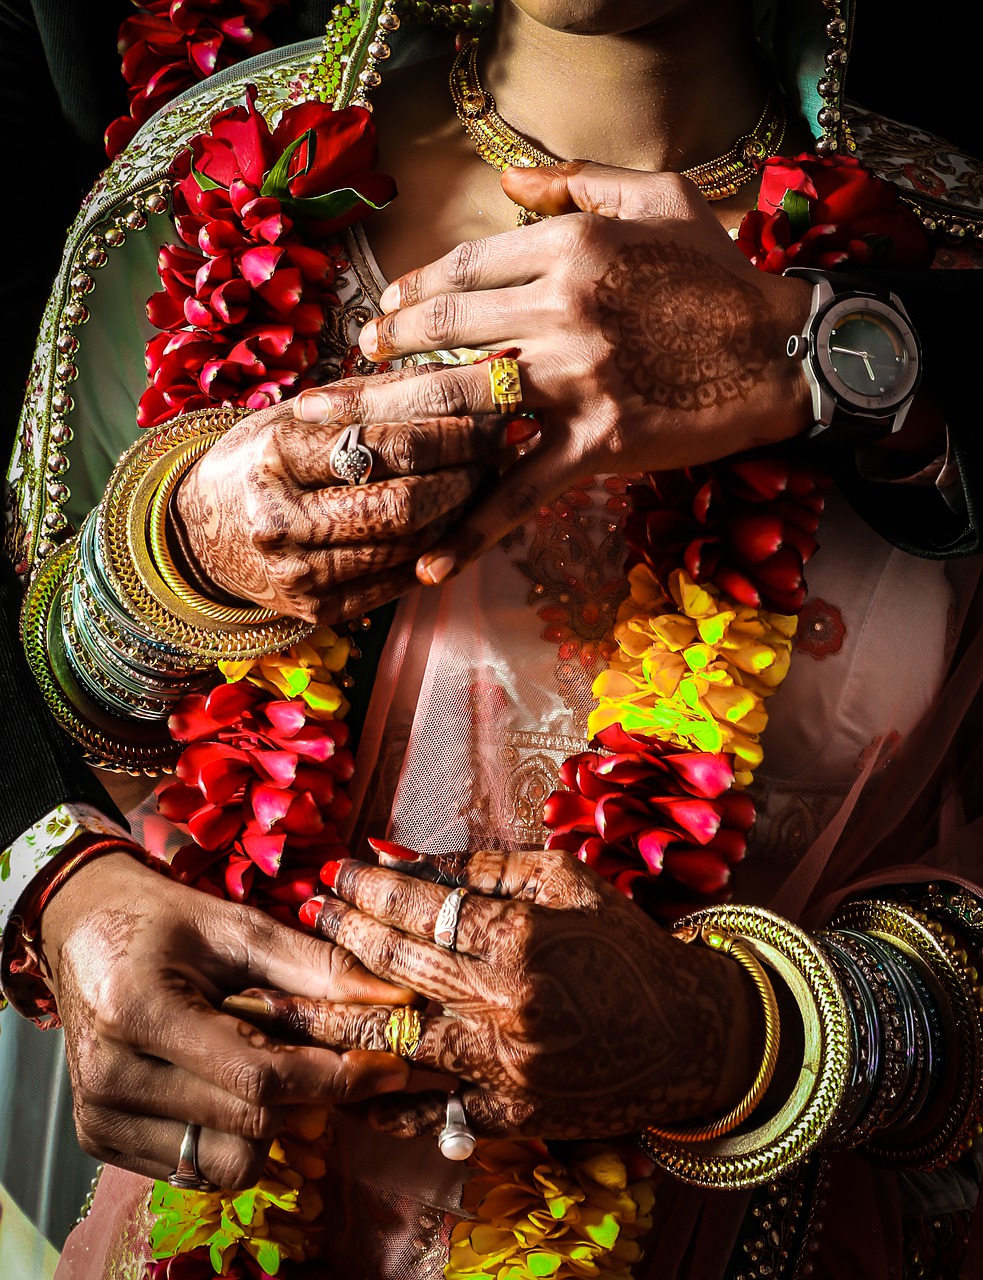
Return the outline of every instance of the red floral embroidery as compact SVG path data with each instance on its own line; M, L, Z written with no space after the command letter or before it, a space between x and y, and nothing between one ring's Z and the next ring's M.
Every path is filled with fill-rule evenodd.
M799 623L795 641L797 651L819 660L840 652L847 630L839 608L820 598L816 597L807 601L799 615Z

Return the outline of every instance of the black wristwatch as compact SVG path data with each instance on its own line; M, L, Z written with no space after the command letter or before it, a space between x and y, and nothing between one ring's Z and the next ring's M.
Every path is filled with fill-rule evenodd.
M900 429L918 387L921 371L921 346L900 300L889 291L877 288L867 278L803 268L791 268L783 274L809 280L814 286L811 311L804 332L788 338L787 355L802 360L804 373L811 390L815 425L804 434L855 443L868 442Z

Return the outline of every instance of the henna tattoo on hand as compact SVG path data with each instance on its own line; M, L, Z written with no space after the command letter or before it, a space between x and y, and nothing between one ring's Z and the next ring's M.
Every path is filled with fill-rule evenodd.
M597 284L597 304L602 331L623 384L646 404L684 412L710 409L736 399L747 399L773 350L760 333L761 292L753 282L745 280L690 247L668 241L627 246Z

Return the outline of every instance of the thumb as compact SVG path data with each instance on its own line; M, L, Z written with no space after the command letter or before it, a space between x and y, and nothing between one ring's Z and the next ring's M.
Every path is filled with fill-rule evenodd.
M509 168L503 173L502 186L509 198L532 212L550 216L582 211L613 219L638 220L682 216L687 202L687 188L693 185L681 175L611 167L586 161L567 161L540 168Z

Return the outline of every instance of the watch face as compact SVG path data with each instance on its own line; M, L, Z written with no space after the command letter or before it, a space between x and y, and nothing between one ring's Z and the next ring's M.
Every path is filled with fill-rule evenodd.
M830 366L846 387L865 397L892 395L906 380L908 353L899 329L887 318L871 311L851 311L838 320L827 339Z
M920 359L918 341L902 313L888 301L856 293L838 297L820 315L811 341L818 368L836 402L846 411L873 418L887 416L910 398L918 384Z

